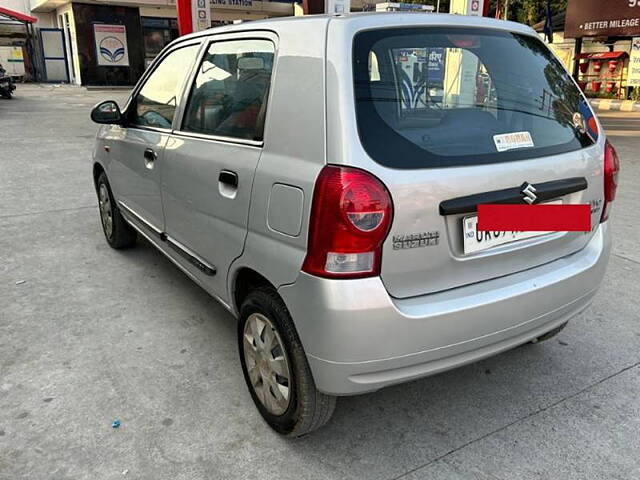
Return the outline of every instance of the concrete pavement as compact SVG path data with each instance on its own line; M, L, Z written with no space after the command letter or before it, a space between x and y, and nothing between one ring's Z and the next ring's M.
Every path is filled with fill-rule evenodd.
M293 442L277 436L262 421L248 396L237 357L234 321L218 304L145 242L123 253L110 249L102 237L91 177L91 151L96 128L88 119L89 108L103 98L124 99L124 92L87 92L79 88L19 85L14 101L0 101L0 479L185 479L494 479L640 479L640 306L639 195L636 186L640 180L640 117L619 112L601 115L622 158L621 184L613 216L615 246L606 280L592 307L571 322L567 329L551 342L527 346L451 372L362 396L341 398L331 424L311 436ZM113 419L121 420L121 428L111 429Z

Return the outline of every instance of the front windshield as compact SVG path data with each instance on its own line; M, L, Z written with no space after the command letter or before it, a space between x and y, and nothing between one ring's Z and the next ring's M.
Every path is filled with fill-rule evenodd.
M583 97L565 70L543 43L536 38L514 33L467 28L455 29L435 28L403 28L366 31L357 35L354 42L354 71L358 127L363 146L374 159L386 165L398 168L412 168L461 165L515 160L568 152L592 145L597 134L588 128L593 125L592 114Z

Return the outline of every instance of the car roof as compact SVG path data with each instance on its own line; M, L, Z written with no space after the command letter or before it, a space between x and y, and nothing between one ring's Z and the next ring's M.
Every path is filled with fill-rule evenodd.
M344 27L362 29L396 26L431 26L472 27L503 30L537 36L537 34L531 27L515 22L499 20L487 17L446 14L422 13L380 12L359 12L342 15L317 15L291 16L244 22L212 28L204 31L180 37L177 42L194 38L224 33L229 33L253 30L272 30L276 31L287 28L288 24L304 22L309 23L308 28L325 28L328 22L338 22Z

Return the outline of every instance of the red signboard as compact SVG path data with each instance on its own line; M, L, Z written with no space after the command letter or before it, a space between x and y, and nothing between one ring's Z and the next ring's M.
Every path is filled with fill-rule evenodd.
M640 0L569 0L566 14L565 37L572 38L594 36L640 36Z

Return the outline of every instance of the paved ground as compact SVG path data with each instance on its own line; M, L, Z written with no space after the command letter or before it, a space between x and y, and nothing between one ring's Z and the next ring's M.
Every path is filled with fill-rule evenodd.
M640 479L640 281L638 184L640 180L640 114L607 113L603 116L622 158L621 186L614 216L615 248L606 280L592 307L550 343L522 348L458 370L364 396L340 399L335 417L327 427L308 438L290 442L271 432L258 416L245 389L237 357L232 317L146 243L126 253L110 250L102 237L90 174L90 155L95 127L88 120L89 106L106 97L124 98L123 92L90 92L68 87L19 86L15 100L0 102L0 479L81 479L365 479ZM109 427L114 418L123 422L118 431Z

